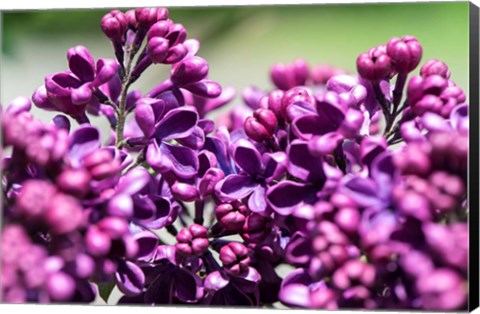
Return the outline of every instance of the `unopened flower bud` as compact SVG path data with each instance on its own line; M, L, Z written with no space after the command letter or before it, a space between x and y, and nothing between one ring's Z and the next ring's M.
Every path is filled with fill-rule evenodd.
M237 232L241 231L246 219L247 207L243 204L236 202L231 203L225 203L218 205L215 209L215 214L218 221L221 226L227 230Z
M290 64L286 64L280 63L276 64L272 67L270 72L271 78L274 84L279 88L283 90L287 90L293 88L297 86L305 85L307 79L309 74L308 65L303 59L299 59Z
M285 92L282 98L282 105L281 109L282 115L286 120L288 117L288 107L293 104L298 102L302 102L315 107L315 98L309 94L309 93L305 88L295 87Z
M244 272L248 269L250 263L250 259L248 255L248 249L242 244L238 242L231 242L221 248L219 253L219 257L223 264L225 270L229 273L233 275L238 275Z
M357 59L356 63L358 72L361 77L367 80L378 81L386 78L390 75L391 71L391 58L387 55L385 46L379 46L371 49L366 53L361 54Z
M123 38L128 26L128 22L125 14L118 10L113 10L108 13L102 18L101 23L101 28L104 33L109 39L116 40L120 40Z
M406 73L413 71L417 67L420 62L422 55L422 47L416 38L412 36L405 36L402 38L393 38L388 42L387 47L387 55L391 58L392 64L395 70L399 72Z
M263 240L269 235L271 231L270 222L271 222L268 218L261 215L254 213L250 213L252 214L248 215L242 228L241 236L245 241L255 243L261 242Z
M91 178L89 173L82 169L66 169L57 177L56 182L58 186L62 191L80 198L84 197L89 191Z
M167 56L168 51L169 47L169 43L168 40L162 37L153 37L148 40L147 47L148 56L154 64L161 63L164 61Z
M282 115L282 100L284 96L284 91L280 90L275 90L271 92L270 92L268 96L268 109L272 110L276 115L277 117L281 117Z
M173 24L170 20L164 20L157 22L151 26L147 34L147 38L150 39L156 37L164 37L168 34L170 26Z
M20 192L16 199L15 205L18 210L20 214L30 219L37 219L41 218L47 206L50 202L56 193L56 188L51 184L45 181L39 180L29 180L24 183Z
M111 152L104 150L98 150L89 154L83 158L83 163L90 173L90 174L94 180L102 180L113 176L119 173L120 165L119 161L112 156Z
M326 84L330 79L331 78L337 75L340 75L345 74L345 71L341 69L333 67L333 66L328 64L325 64L321 65L317 65L313 66L310 72L310 77L312 80L314 84Z
M207 237L207 229L199 224L193 224L188 227L182 229L176 236L177 242L175 246L177 251L178 252L186 256L199 256L206 252L208 248L209 244Z
M195 186L193 186L190 184L177 181L171 186L171 191L174 197L175 197L185 202L191 202L195 200L198 196L198 192Z
M45 222L49 227L52 233L61 234L67 233L72 231L79 227L82 223L84 218L83 213L83 209L76 198L63 194L59 193L51 199L46 209L44 218Z
M85 243L87 251L92 255L98 257L107 255L109 253L111 246L111 239L106 232L100 230L99 227L94 225L89 228L88 229L85 236Z
M101 231L105 232L110 238L114 240L119 239L124 235L129 233L129 229L127 220L124 219L119 217L107 217L100 220L97 224L97 225Z
M139 8L135 10L135 17L139 27L143 27L148 28L158 21L165 20L168 18L169 14L168 9L164 8Z
M260 142L264 140L272 138L276 128L277 124L277 119L273 111L266 109L258 109L253 113L253 117L246 118L244 126L246 134L255 141Z
M74 279L69 275L64 272L57 272L50 275L47 280L46 284L46 288L48 292L49 297L54 301L61 302L65 302L70 300L73 296L76 288Z
M447 65L443 62L439 60L435 59L434 59L427 61L422 67L419 74L423 77L426 77L432 75L439 75L445 78L445 79L449 79L451 74L449 69Z
M174 66L171 73L171 79L174 84L181 86L200 81L205 78L208 74L208 63L202 58L195 56L191 56L186 58L179 63Z

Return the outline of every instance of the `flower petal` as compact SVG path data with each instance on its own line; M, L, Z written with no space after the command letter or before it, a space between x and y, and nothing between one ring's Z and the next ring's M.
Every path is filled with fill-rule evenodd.
M267 211L266 192L266 187L261 185L258 185L255 189L251 196L249 198L248 203L248 207L251 211L265 216L269 214L269 213L265 212Z
M167 140L179 138L183 138L189 136L192 132L198 121L198 115L194 109L186 107L181 107L170 111L164 116L156 126L155 138L159 140L162 139Z
M315 183L321 183L325 180L325 176L323 168L323 161L322 159L312 155L307 144L309 143L298 140L294 140L291 144L287 151L289 159L288 168L289 173L298 178L308 182Z
M138 167L131 170L124 175L120 180L117 186L116 191L120 193L124 193L130 195L136 194L143 189L146 185L152 181L152 178L149 172L145 168L141 167Z
M120 260L118 263L118 269L115 275L116 282L118 287L125 295L130 296L139 294L143 291L145 279L145 276L143 272L138 266L133 263L129 261L124 261Z
M78 78L84 82L88 82L93 81L95 73L95 67L94 60L87 48L80 45L69 49L67 53L67 57L70 69Z
M277 180L281 178L285 173L287 169L288 161L287 155L283 152L276 152L274 153L267 153L262 155L262 162L264 166L264 177L267 178L266 182L270 182L272 180Z
M303 202L310 202L314 199L315 195L316 189L309 185L305 184L286 180L279 183L270 188L267 192L267 202L278 214L283 215L288 215L292 213L295 207Z
M230 280L219 271L215 271L211 273L204 279L204 286L207 291L218 291L224 288L229 284Z
M227 176L224 180L220 181L218 186L216 187L216 191L219 198L226 201L231 200L236 200L244 198L251 194L258 185L252 180L250 176L244 175L231 174Z
M235 162L239 168L247 173L252 176L259 174L262 166L261 157L258 151L253 144L249 141L245 139L241 139L235 143L233 155Z
M100 147L100 136L99 132L96 128L89 125L82 125L71 134L70 138L69 151L69 155L72 159L73 164L78 166L81 158L90 153L96 150Z

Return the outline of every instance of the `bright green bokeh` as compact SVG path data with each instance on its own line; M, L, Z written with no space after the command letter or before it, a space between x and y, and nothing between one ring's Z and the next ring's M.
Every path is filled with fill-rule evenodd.
M437 3L322 5L290 6L220 7L190 8L170 8L171 16L174 21L183 24L189 32L189 37L199 38L202 44L199 54L210 62L210 78L218 81L225 86L233 86L240 90L249 84L270 89L268 70L274 62L290 62L296 58L305 58L310 64L329 63L354 73L357 55L374 46L387 42L390 37L408 34L416 36L424 47L423 62L435 57L444 61L451 67L452 77L467 93L468 83L468 2ZM107 10L36 11L19 13L8 13L4 15L4 33L3 50L5 58L14 60L19 48L16 43L24 36L39 36L45 39L45 45L55 45L57 38L72 38L71 46L78 44L75 40L76 36L90 36L98 47L88 46L95 58L113 56L93 54L97 51L104 52L110 49L109 43L100 31L99 20ZM168 69L158 70L152 75L160 80L165 76ZM64 56L55 69L66 67ZM41 84L44 73L39 73L36 79ZM153 82L141 82L148 90ZM60 47L63 55L70 46ZM2 86L8 88L8 77ZM43 47L31 47L38 52Z

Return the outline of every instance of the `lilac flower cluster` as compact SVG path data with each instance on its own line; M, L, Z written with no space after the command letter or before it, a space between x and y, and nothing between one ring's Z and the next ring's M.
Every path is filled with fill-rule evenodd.
M235 91L208 79L209 63L197 55L200 42L187 38L187 29L171 20L165 8L143 8L122 12L114 9L103 17L100 28L112 43L115 59L94 59L85 46L77 46L67 51L68 71L45 76L45 82L30 98L20 97L11 102L1 113L2 151L3 228L1 234L1 297L3 302L92 302L98 295L106 301L115 285L123 294L119 304L182 304L248 306L272 306L276 301L292 307L323 309L362 308L453 310L466 309L468 293L468 204L466 195L469 125L465 93L451 80L447 64L433 59L420 66L423 48L414 36L397 37L358 56L357 63L358 76L328 65L310 66L301 58L290 64L274 64L270 72L275 89L266 91L250 86L242 92L243 102L213 122L208 114L234 100ZM146 93L129 89L147 68L159 65L171 67L170 76ZM104 116L113 130L102 144L99 131L90 124L89 115ZM33 102L38 108L60 112L48 125L34 118L30 111ZM73 131L68 116L79 124ZM289 273L278 271L288 265Z

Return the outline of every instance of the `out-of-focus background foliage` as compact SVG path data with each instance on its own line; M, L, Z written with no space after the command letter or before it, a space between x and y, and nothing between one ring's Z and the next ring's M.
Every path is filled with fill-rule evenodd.
M354 73L356 56L376 45L387 42L390 37L408 34L416 36L424 47L423 62L435 57L444 61L450 66L455 81L466 90L468 85L468 2L445 2L439 3L372 4L281 6L221 7L170 8L171 17L175 22L183 24L189 32L189 37L202 41L199 55L207 59L210 65L210 78L218 81L224 86L235 86L239 92L248 85L255 85L264 88L271 88L268 76L269 67L276 62L290 62L296 58L305 58L310 64L331 63ZM66 70L66 49L79 44L88 47L95 59L102 57L113 57L110 43L100 30L100 19L109 9L94 9L90 10L56 10L3 13L1 103L6 104L15 97L21 95L30 96L35 88L41 85L45 74ZM165 66L156 66L148 70L144 78L137 85L142 91L147 91L156 83L164 78L169 68Z

